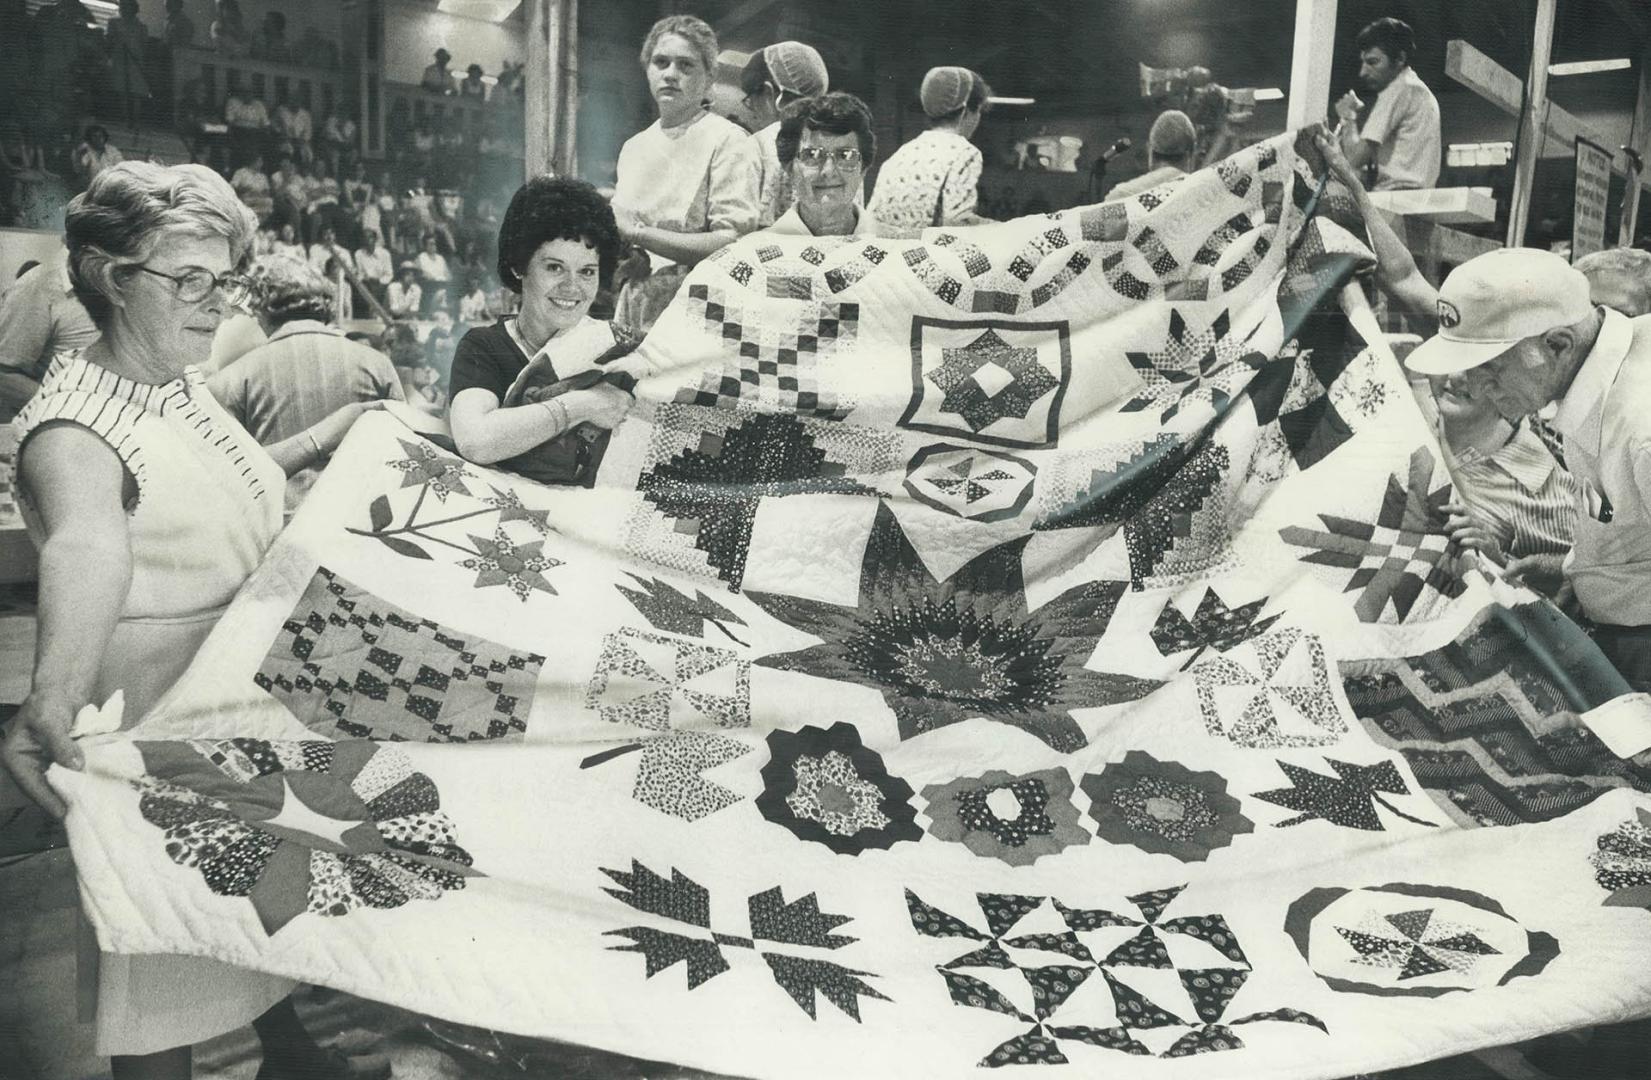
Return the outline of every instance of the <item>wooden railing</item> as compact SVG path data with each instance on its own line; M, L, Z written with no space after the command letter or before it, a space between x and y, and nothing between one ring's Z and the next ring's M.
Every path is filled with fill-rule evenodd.
M344 108L348 98L345 91L347 79L343 71L229 56L213 50L181 46L173 50L173 99L175 109L183 106L188 87L197 77L207 89L210 101L220 107L229 93L251 94L263 99L272 113L279 94L284 90L288 103L309 108L318 134L322 120L329 111ZM361 125L352 108L350 115Z
M508 136L513 135L514 156L520 156L522 113L521 107L515 102L484 102L474 97L454 96L431 93L418 85L384 80L382 84L385 117L389 116L403 101L414 124L428 120L433 126L444 120L456 120L473 145L481 136L485 117L492 116L507 127L500 130Z

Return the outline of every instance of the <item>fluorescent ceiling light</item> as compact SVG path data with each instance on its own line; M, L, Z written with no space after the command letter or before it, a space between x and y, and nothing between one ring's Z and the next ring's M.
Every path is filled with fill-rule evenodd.
M1035 97L994 96L987 97L987 102L997 105L1005 105L1028 106L1035 103Z
M1257 102L1281 100L1284 99L1285 95L1281 88L1269 87L1267 88L1260 88L1255 91L1254 97Z
M1631 60L1626 57L1606 60L1585 61L1551 64L1547 72L1552 76L1580 75L1627 69L1631 67Z
M510 16L520 4L520 0L440 0L436 8L440 12L493 22L502 22Z

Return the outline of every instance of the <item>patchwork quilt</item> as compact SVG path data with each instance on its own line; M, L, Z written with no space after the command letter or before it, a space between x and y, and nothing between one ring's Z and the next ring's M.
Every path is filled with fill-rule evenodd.
M966 1076L990 1069L1128 1077L1339 1077L1651 1011L1651 776L1607 748L1590 725L1602 708L1645 711L1578 630L1533 596L1461 569L1442 529L1452 479L1393 356L1355 329L1347 283L1369 256L1311 153L1287 135L1135 199L905 241L750 236L698 266L640 350L613 363L636 376L637 408L614 433L593 489L550 489L467 463L383 413L364 417L172 694L135 729L85 740L87 771L52 775L73 806L68 824L83 897L105 950L201 954L378 998L445 1019L751 1077Z

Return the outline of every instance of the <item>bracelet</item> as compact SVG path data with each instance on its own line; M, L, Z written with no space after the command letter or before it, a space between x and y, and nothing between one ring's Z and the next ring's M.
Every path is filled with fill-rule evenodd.
M312 430L305 430L305 436L312 449L317 461L322 461L326 460L328 456L322 449L317 439Z
M552 398L540 402L555 420L558 434L565 432L570 427L570 419L564 402L557 398Z

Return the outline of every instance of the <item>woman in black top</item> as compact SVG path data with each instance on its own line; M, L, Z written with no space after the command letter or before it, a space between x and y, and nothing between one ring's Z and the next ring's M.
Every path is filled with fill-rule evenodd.
M502 284L521 295L520 314L468 332L457 347L450 378L449 424L459 453L474 463L497 466L545 483L590 483L592 440L621 423L631 403L627 380L603 373L601 364L628 349L611 324L590 318L588 312L602 282L611 277L622 244L611 209L592 186L581 181L540 176L518 189L500 226L498 272Z

